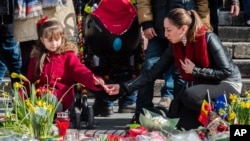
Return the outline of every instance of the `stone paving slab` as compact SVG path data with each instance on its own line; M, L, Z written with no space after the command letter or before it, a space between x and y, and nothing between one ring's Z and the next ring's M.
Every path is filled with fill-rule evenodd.
M84 127L85 123L84 122L80 123L82 124L81 126L82 128L78 130L81 134L85 134L88 136L97 136L106 134L125 135L129 126L129 125L134 113L118 113L118 106L117 101L115 101L114 106L114 111L115 113L109 117L94 117L94 128L92 129L88 129ZM94 99L95 98L91 97L89 98L88 99L88 104L92 105L94 101ZM155 103L157 103L158 102L160 98L159 97L155 97L153 101Z

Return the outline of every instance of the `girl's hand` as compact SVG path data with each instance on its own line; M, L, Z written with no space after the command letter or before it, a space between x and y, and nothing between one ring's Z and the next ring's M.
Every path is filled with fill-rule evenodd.
M101 86L105 85L105 81L101 78L98 78L93 75L93 79L95 80L94 83L96 85L101 85Z
M105 84L105 82L102 78L98 78L93 75L93 77L95 81L95 83L94 81L95 85L101 85L104 89L106 92L108 89Z
M180 61L182 68L185 72L185 73L190 74L192 74L193 70L195 66L195 65L190 59L186 58L185 57L184 63L181 59Z

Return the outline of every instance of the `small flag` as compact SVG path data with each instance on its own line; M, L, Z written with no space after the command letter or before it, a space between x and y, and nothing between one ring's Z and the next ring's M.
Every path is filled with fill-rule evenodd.
M205 126L208 124L209 118L209 113L211 110L211 106L209 102L205 99L204 99L202 104L200 114L198 119L204 127Z
M227 117L227 112L226 112L228 104L227 101L226 95L224 94L223 94L219 96L215 99L214 108L215 112L219 115L220 115L222 119L225 119L226 115Z

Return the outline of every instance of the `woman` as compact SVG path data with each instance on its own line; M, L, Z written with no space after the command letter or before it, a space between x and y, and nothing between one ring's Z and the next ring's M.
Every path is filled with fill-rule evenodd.
M230 93L240 94L242 86L240 72L238 68L233 62L227 51L223 46L219 38L213 32L209 32L202 22L197 13L193 10L187 11L177 7L168 13L164 20L165 36L171 43L171 47L164 52L160 59L150 70L144 71L135 80L118 85L119 84L108 85L111 91L110 96L119 93L129 93L143 86L147 83L153 81L168 69L169 69L172 63L175 62L183 79L193 85L188 87L180 96L183 106L179 114L180 119L177 125L179 129L183 128L187 130L196 128L202 125L198 122L198 117L200 113L202 102L207 96L207 90L209 90L211 100L213 100L226 92L227 96Z

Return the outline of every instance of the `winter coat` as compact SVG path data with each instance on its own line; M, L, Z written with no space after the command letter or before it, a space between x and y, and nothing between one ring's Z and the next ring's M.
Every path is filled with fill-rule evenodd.
M47 86L51 89L53 94L57 96L59 101L66 92L66 94L62 100L62 103L64 110L68 109L71 105L74 99L74 89L68 89L74 84L79 83L83 84L87 88L96 91L102 90L102 86L96 86L94 83L93 74L90 69L89 69L83 64L81 62L75 52L77 48L74 44L69 43L64 47L62 47L57 51L53 53L48 53L45 58L43 62L42 68L39 76L39 80L37 84L36 83L36 88L41 88ZM32 57L28 68L27 77L30 82L33 83L37 82L34 76L35 72L35 67L37 63L37 56L35 48L32 52Z
M209 59L211 63L211 67L206 69L202 68L195 67L192 74L194 78L199 78L199 80L202 80L202 83L210 83L215 84L222 81L226 81L234 83L242 83L241 80L241 76L240 72L238 68L233 62L231 57L227 54L226 50L221 43L220 39L218 38L216 34L215 34L211 32L207 34L207 38L206 36ZM175 60L171 48L167 48L163 54L158 62L154 64L154 66L149 70L144 71L135 79L129 82L126 82L122 84L122 88L126 90L129 93L133 92L133 91L138 89L145 85L145 84L154 80L158 78L158 76L162 75L172 64Z
M143 30L152 27L154 27L159 37L164 38L164 32L163 21L165 16L168 11L176 7L188 9L187 10L193 9L191 5L186 7L183 7L181 3L182 3L183 0L174 0L176 5L172 5L171 0L138 0L137 2L138 16L139 24L142 26ZM205 25L210 28L211 27L210 22L210 13L207 0L194 0L196 3L196 8L197 12L200 16Z

